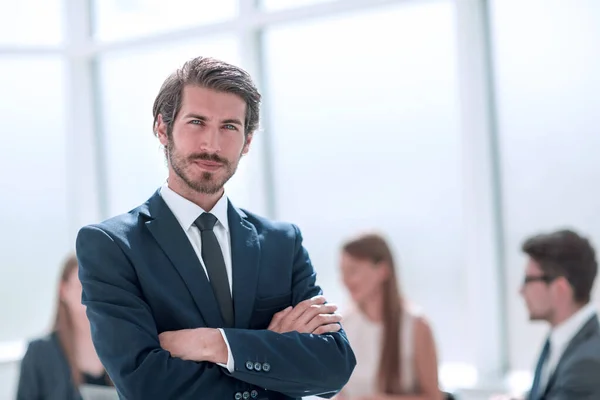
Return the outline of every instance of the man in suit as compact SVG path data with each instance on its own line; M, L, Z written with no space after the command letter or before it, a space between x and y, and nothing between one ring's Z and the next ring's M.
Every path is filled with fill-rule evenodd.
M154 103L154 132L163 146L168 163L168 181L144 204L127 213L80 230L76 244L83 295L97 352L123 399L288 399L311 395L331 398L349 379L356 362L334 306L325 301L298 228L291 224L271 221L233 206L224 193L224 185L235 172L241 157L247 153L258 125L260 96L249 75L239 68L218 60L200 57L191 60L166 79Z
M600 328L595 304L590 304L590 295L597 272L597 263L594 249L587 239L570 230L562 230L534 236L524 242L522 249L528 256L524 279L521 289L521 294L525 301L532 321L546 321L550 326L550 331L539 356L531 389L525 398L529 400L584 400L600 399Z

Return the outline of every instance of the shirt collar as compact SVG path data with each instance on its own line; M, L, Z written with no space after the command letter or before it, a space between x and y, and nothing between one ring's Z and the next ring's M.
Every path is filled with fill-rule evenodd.
M195 221L202 213L209 212L213 214L221 225L227 231L229 230L228 223L228 216L227 212L228 206L228 200L225 192L212 209L207 211L202 209L201 207L178 194L169 187L166 181L161 188L160 193L163 199L174 215L186 233Z
M550 337L551 348L562 351L581 329L597 311L595 306L590 303L588 303L574 314L568 319L551 330Z

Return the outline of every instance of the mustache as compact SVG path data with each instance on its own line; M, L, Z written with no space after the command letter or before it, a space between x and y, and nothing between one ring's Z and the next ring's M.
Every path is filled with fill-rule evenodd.
M189 160L193 161L196 160L202 160L206 161L217 162L222 164L227 165L229 164L228 160L225 159L221 157L216 154L204 153L196 153L189 156Z

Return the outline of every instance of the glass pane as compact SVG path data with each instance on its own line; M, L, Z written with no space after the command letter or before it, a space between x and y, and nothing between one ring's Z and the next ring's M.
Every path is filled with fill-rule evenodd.
M63 40L64 10L64 0L12 0L10 1L2 1L1 5L0 20L0 45L57 45Z
M600 69L600 2L593 0L558 0L549 2L542 0L496 0L492 3L493 39L498 101L506 237L507 301L511 367L519 369L533 369L547 330L546 325L529 323L526 307L518 292L524 271L525 258L520 251L520 245L527 236L545 230L573 227L591 236L596 245L600 244L600 190L597 186L600 169L597 154L600 144L598 129L600 125L600 81L597 76ZM596 285L596 296L600 288Z
M94 0L93 4L95 12L95 36L102 41L108 41L160 33L178 29L191 27L195 25L223 21L235 17L237 10L237 0L172 0L168 2L161 0Z
M107 54L101 58L99 67L102 96L102 117L106 144L109 191L109 211L111 215L120 214L144 202L167 179L167 170L164 156L159 143L152 130L152 109L154 100L164 80L172 72L190 58L200 55L212 56L239 65L237 43L234 38L215 38L209 42L189 42L163 47L155 47L123 52ZM251 194L248 171L256 159L250 155L243 158L236 174L227 185L227 193L234 203L239 206L246 205Z
M21 339L43 334L50 328L56 288L57 272L64 256L72 247L69 241L68 230L66 169L65 98L64 65L60 59L47 57L0 57L0 118L3 122L2 156L0 160L0 179L2 186L0 201L0 213L2 265L2 278L0 284L0 318L2 324L0 331L0 341Z
M314 4L327 2L338 1L336 0L260 0L259 3L261 7L267 10L272 11L293 8Z
M443 361L470 362L468 337L459 329L447 329L448 326L468 326L462 250L462 192L454 16L452 1L423 2L418 2L269 29L265 32L266 78L273 147L278 217L298 223L304 234L307 246L326 291L335 303L346 296L337 272L338 252L342 240L362 229L374 227L387 232L396 250L401 274L401 286L410 298L422 306L435 327ZM394 37L393 46L373 45L387 42Z

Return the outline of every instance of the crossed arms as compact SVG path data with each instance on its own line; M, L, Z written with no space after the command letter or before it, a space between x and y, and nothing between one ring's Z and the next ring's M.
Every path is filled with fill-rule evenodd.
M115 238L97 226L82 228L77 238L77 252L80 265L79 272L83 288L83 302L86 306L96 350L122 397L129 399L152 398L223 398L231 395L231 388L242 381L294 397L313 395L333 396L348 380L356 362L344 332L339 329L339 317L332 313L333 306L323 304L319 289L315 284L315 275L307 254L301 243L301 235L297 230L294 262L293 297L308 300L276 314L267 330L224 329L235 363L235 369L232 373L214 364L227 362L227 350L218 331L207 328L170 332L159 336L152 313L141 292L134 268ZM245 368L244 360L267 359L271 368L269 374Z

